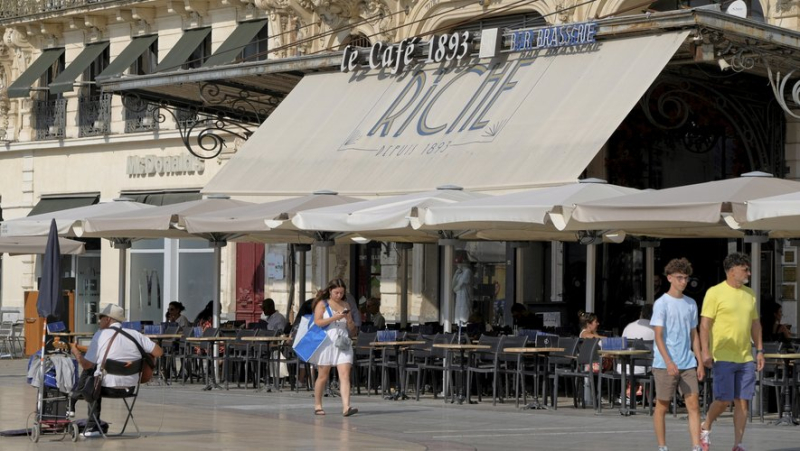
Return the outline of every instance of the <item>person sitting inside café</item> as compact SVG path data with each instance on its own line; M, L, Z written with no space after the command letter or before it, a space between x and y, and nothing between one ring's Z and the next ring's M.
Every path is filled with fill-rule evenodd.
M380 299L372 297L367 300L366 309L368 316L368 321L372 323L376 329L381 330L385 328L386 326L385 318L383 316L380 311Z
M274 300L270 298L266 298L262 303L262 309L263 313L260 321L265 324L267 330L277 330L283 333L287 323L286 317L276 310Z
M534 314L527 310L524 304L516 303L511 306L511 312L514 323L515 326L519 329L539 330L543 328L543 320L542 316Z
M125 312L123 308L114 304L108 304L98 313L99 329L94 335L90 344L84 355L76 344L71 344L71 353L84 371L76 386L73 400L70 409L70 415L74 414L76 401L82 394L82 387L86 384L91 382L87 376L102 377L102 386L104 392L118 392L127 393L138 385L139 374L123 376L102 373L103 362L109 359L113 360L130 362L143 359L139 347L156 358L163 356L162 348L136 330L130 329L123 329L121 323L125 321ZM83 436L89 438L101 436L100 425L95 423L95 418L100 422L102 390L99 397L95 402L94 417L88 418ZM88 410L91 412L91 403Z

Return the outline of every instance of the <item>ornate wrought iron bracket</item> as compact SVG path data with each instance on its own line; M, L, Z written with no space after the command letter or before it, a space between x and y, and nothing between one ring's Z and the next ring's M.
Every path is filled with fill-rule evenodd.
M796 119L800 119L800 115L788 107L785 94L787 86L795 73L796 69L790 71L783 76L780 71L774 72L769 63L766 64L770 84L777 102L786 114ZM800 80L795 80L791 86L790 97L797 109L800 109Z
M220 155L229 140L237 138L247 140L253 133L253 129L260 125L231 118L218 113L211 113L194 106L176 106L165 101L155 102L143 99L139 95L127 93L122 96L123 105L128 109L136 113L144 113L143 124L147 126L165 123L169 117L174 120L175 128L179 131L183 144L191 154L201 159L211 159Z

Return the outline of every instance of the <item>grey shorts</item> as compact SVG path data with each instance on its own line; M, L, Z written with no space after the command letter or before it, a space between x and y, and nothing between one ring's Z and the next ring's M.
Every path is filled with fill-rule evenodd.
M656 399L663 401L671 401L677 387L679 387L684 397L690 394L699 394L699 388L696 368L691 368L680 371L678 376L672 376L668 374L666 369L655 368L651 369L655 379Z

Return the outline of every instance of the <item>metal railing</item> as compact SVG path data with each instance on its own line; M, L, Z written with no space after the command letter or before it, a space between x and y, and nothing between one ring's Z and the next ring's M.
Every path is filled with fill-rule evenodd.
M157 107L135 97L131 96L129 97L123 97L124 116L125 126L125 133L129 133L150 131L159 129L159 119L160 113Z
M78 102L78 113L79 137L85 137L103 135L110 133L110 115L112 93L105 93L98 96L86 97L79 97Z
M120 0L0 0L0 23L4 20L11 19L20 18L37 14L59 11L74 8L78 8L86 6L99 5L108 6L109 4L120 3Z
M35 140L59 139L65 136L67 102L66 98L49 101L33 101L32 115Z

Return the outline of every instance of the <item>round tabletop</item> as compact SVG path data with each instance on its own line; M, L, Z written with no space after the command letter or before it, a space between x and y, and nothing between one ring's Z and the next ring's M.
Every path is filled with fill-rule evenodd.
M602 355L615 356L624 356L643 355L648 354L652 351L646 350L642 350L628 349L626 350L601 350L598 352Z
M92 332L52 332L54 333L49 333L49 335L59 337L89 337L94 335L94 333Z
M778 353L770 353L768 354L764 354L765 359L766 358L777 359L800 359L800 353L788 353L784 354Z
M180 334L143 334L147 337L153 339L177 339L182 337L182 335Z
M423 345L427 343L424 341L386 341L382 342L371 342L369 346L393 346L414 345Z
M433 348L439 348L453 350L484 350L492 348L488 345L470 344L444 344L440 343L438 344L433 344Z
M186 341L193 342L206 342L227 341L232 341L238 338L234 336L222 336L220 337L192 337L186 338Z
M548 347L511 347L509 348L504 348L502 352L515 353L536 353L559 352L563 352L566 348Z
M250 336L248 337L241 337L241 341L264 342L278 342L283 341L290 340L290 337L268 336Z

